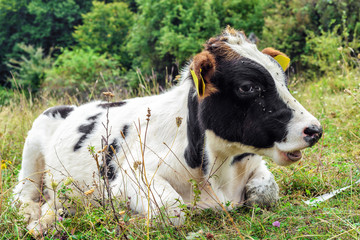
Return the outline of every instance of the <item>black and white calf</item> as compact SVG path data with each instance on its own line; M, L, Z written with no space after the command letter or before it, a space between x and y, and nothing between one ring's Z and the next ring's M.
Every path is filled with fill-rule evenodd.
M193 179L200 183L208 182L212 189L204 198L239 204L246 202L262 205L270 205L278 200L278 187L261 156L271 157L275 163L285 166L300 160L301 156L300 150L313 145L318 141L322 134L320 123L293 98L287 87L287 81L284 71L288 64L288 58L281 52L268 48L260 52L255 45L249 42L242 33L228 27L219 37L209 39L203 52L196 55L190 63L182 72L182 79L178 86L161 95L131 99L113 103L93 102L80 106L59 106L48 109L36 119L24 145L22 166L15 194L22 204L21 210L29 221L28 228L37 231L45 229L53 223L56 218L56 211L62 208L60 201L54 191L54 183L60 183L69 177L73 178L73 190L69 195L83 197L83 192L93 189L92 197L100 197L101 176L106 175L109 180L112 196L129 200L131 208L140 213L151 212L152 216L159 214L158 208L163 206L173 224L181 224L184 216L179 207L179 202L191 202L192 186L189 180ZM102 139L107 136L105 126L108 118L110 135L108 140L109 148L114 149L102 160L97 163L89 152L89 145L97 151L102 149ZM151 192L149 197L143 172L144 168ZM38 202L43 193L47 201L40 207ZM149 107L151 111L150 120L146 120ZM182 125L175 120L183 118Z

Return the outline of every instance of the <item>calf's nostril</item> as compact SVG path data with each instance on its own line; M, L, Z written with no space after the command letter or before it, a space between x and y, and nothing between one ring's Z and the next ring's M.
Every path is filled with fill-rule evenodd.
M307 127L304 131L305 135L312 136L312 135L321 134L322 132L322 128L318 126L314 125L309 126L311 127Z
M310 146L314 145L321 137L323 132L322 126L312 125L308 127L304 130L304 136L305 134L304 140L309 143Z

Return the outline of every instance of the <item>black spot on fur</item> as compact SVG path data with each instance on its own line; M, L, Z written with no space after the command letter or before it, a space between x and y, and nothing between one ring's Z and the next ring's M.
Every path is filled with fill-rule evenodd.
M129 125L124 125L123 129L122 130L122 131L124 135L124 137L126 137L128 133Z
M102 113L99 113L95 115L87 118L87 120L91 121L95 121Z
M232 163L230 164L236 164L234 163L239 162L241 161L247 157L250 156L254 156L254 154L250 153L245 153L238 155L234 157Z
M101 176L106 176L108 180L113 180L115 177L115 167L111 163L115 153L114 153L113 149L116 151L114 152L118 151L119 147L115 138L114 141L108 146L105 157L105 160L103 164L100 169L100 172Z
M95 125L95 122L91 122L90 124L84 124L79 126L78 130L80 133L84 133L86 135L90 134L93 129Z
M90 122L92 123L80 125L78 129L79 132L83 134L75 145L74 147L74 151L76 151L82 147L82 143L86 140L87 136L92 132L95 126L96 122Z
M61 105L63 106L59 106L53 107L47 110L43 113L45 115L54 117L59 114L60 114L61 118L65 119L74 109L75 108L71 106Z
M188 145L185 150L184 155L187 164L192 168L202 167L204 173L206 174L207 170L207 165L208 163L206 155L204 151L204 130L200 127L197 115L198 115L198 100L196 94L194 98L195 91L193 89L189 91L188 102L188 107L189 115L187 121L187 133Z
M82 147L81 145L87 137L86 135L82 135L78 141L75 145L74 147L74 151L76 151Z
M102 103L97 106L105 109L115 107L119 107L123 106L126 102L122 101L118 102Z

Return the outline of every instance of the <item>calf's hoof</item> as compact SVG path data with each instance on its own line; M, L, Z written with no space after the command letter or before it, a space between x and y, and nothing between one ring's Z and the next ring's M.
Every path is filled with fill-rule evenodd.
M271 176L271 178L266 181L259 181L259 179L255 179L251 180L246 184L245 189L245 205L250 206L254 206L256 205L260 207L265 208L271 207L276 205L276 204L279 199L279 188L276 182L275 181L273 176Z

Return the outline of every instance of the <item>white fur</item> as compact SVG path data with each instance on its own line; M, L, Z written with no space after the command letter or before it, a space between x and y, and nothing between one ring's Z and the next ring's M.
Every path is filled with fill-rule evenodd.
M188 180L193 179L205 186L208 179L213 191L203 190L207 198L222 202L231 202L241 205L245 200L245 194L256 203L272 204L278 197L278 189L273 177L259 155L250 156L245 160L232 164L233 157L242 153L249 152L272 157L277 164L285 165L289 164L288 160L284 160L281 155L281 151L292 151L304 148L306 144L302 135L303 129L313 123L318 124L317 120L298 103L294 99L286 89L284 76L280 67L256 49L255 45L246 42L239 34L237 38L229 34L229 45L238 53L257 62L265 67L275 80L279 95L291 108L295 109L295 115L289 126L288 141L266 150L227 141L218 137L211 131L207 130L205 136L205 150L209 159L209 173L205 176L200 168L189 168L184 158L184 151L187 145L188 94L192 84L187 80L189 69L184 70L181 83L169 91L161 95L127 100L124 106L110 108L108 113L110 137L109 144L115 138L119 141L120 147L112 163L117 168L117 176L110 184L112 195L129 202L133 210L145 214L150 211L152 216L159 215L159 207L164 207L173 224L182 224L185 215L180 211L179 202L192 202L192 186ZM101 188L102 184L96 162L86 147L93 145L96 151L101 150L101 138L106 135L105 127L98 123L77 152L72 149L82 135L78 130L79 125L91 122L88 118L102 112L101 118L97 122L107 124L106 110L97 107L100 102L92 102L75 108L65 120L58 116L53 117L42 114L37 118L28 134L24 147L22 167L19 176L19 183L14 192L16 197L22 204L22 210L29 220L28 229L32 229L35 234L49 227L55 219L57 209L62 207L52 188L52 183L60 183L70 176L73 180L71 196L84 196L83 192L94 188L93 198L101 198ZM46 203L39 207L39 200L42 190L42 183L47 190ZM125 124L130 126L125 140L121 138L120 132ZM146 175L152 194L148 195L148 186L142 172L144 166L146 170ZM177 128L176 117L182 117L182 124ZM146 118L148 107L152 112L148 123ZM256 196L267 196L268 199L261 198ZM145 149L143 158L141 149Z

